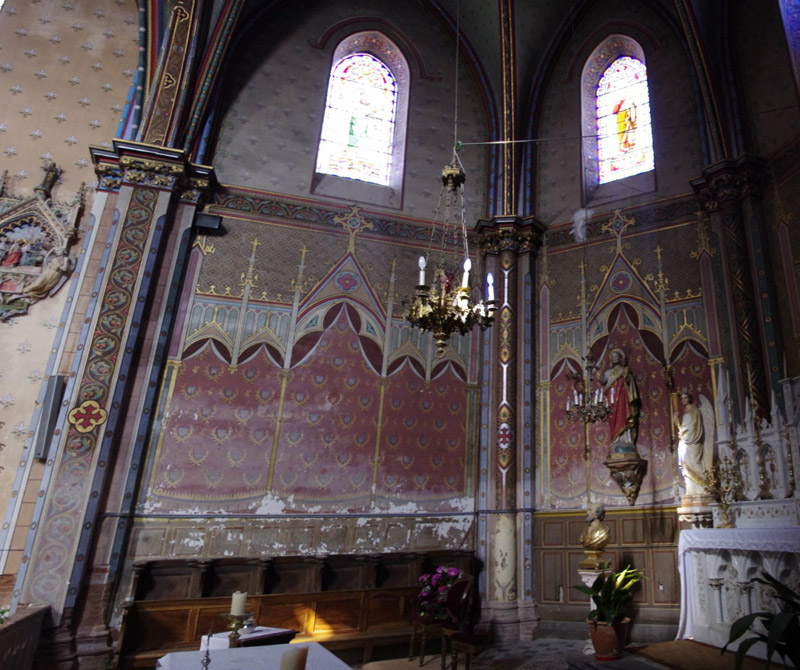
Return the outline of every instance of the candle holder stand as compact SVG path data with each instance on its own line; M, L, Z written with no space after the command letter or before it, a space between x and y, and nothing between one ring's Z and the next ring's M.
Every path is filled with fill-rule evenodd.
M254 615L254 612L247 612L240 615L239 614L225 613L221 616L231 621L226 628L232 631L229 635L229 648L235 648L240 646L239 643L240 638L239 629L243 627L244 621Z

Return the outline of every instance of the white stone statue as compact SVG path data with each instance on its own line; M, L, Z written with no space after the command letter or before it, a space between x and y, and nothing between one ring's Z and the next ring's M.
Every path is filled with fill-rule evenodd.
M684 407L682 417L677 411L673 416L678 429L678 463L685 481L687 496L697 496L708 495L709 474L713 465L713 439L714 419L713 408L704 396L700 396L700 406L695 405L691 392L685 391L680 394L680 399Z

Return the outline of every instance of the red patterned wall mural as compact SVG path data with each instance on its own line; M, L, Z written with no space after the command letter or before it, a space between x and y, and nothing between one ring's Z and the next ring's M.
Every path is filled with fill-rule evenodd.
M409 327L399 314L385 316L379 296L387 294L386 255L417 254L416 247L388 248L384 240L360 244L357 258L353 239L371 226L352 213L341 229L325 228L309 238L303 228L276 227L269 235L275 249L264 254L254 240L263 234L263 223L250 228L238 220L204 257L187 310L187 325L172 349L183 357L169 365L162 394L163 419L153 438L145 511L268 514L282 513L355 514L386 511L411 504L416 512L463 511L464 499L472 489L466 478L472 446L468 444L468 362L454 349L441 361L428 354L422 343L412 346L408 337L400 337L395 352L382 350L388 317L396 331ZM300 264L294 290L285 290L288 259ZM285 264L274 263L274 254L281 254ZM280 294L280 300L264 300Z
M391 500L430 501L446 501L466 494L465 470L466 416L467 399L464 380L458 377L452 365L447 364L440 367L439 373L427 383L410 358L388 379L382 429L381 453L377 481L377 495Z
M155 467L151 481L151 491L162 509L186 507L180 500L190 499L198 504L208 501L217 508L224 498L231 511L246 511L251 503L263 495L275 428L280 388L280 370L264 355L263 350L233 370L220 352L221 347L208 340L198 353L183 360L178 370L162 429Z
M379 402L379 375L367 364L358 333L358 318L354 308L340 304L331 308L326 314L325 327L314 347L290 373L285 396L272 491L276 495L293 499L296 506L319 505L319 512L340 510L343 501L351 512L367 508L369 504L377 426L376 419Z
M617 347L626 352L629 367L636 379L641 400L637 446L640 456L648 461L648 467L636 504L661 504L674 502L676 464L672 446L670 394L665 381L665 370L668 363L672 371L675 393L686 388L713 406L714 391L705 340L695 319L698 295L690 293L687 299L675 294L667 308L669 316L662 320L656 313L657 302L649 297L646 286L631 267L629 273L634 279L626 284L627 295L623 298L613 296L605 303L595 304L598 313L587 324L591 342L590 349L598 364L597 376L610 366L610 352ZM556 508L580 507L586 495L586 475L584 424L579 421L573 423L566 418L567 399L574 404L574 385L567 375L582 372L582 363L574 355L557 358L550 375L549 460L550 464L549 481L550 506ZM607 422L590 423L587 433L590 456L590 482L592 498L614 505L627 505L626 500L604 463L611 439ZM669 361L665 361L665 348L669 353ZM613 269L605 278L613 278ZM603 295L603 286L597 293Z

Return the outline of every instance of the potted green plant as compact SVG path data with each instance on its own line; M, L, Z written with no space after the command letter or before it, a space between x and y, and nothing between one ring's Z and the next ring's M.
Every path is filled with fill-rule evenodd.
M621 657L627 635L630 619L625 613L624 609L633 599L633 586L643 579L642 571L628 566L619 572L607 571L610 563L606 562L602 571L590 586L576 585L574 588L590 596L595 608L589 612L588 620L592 642L595 649L596 660L611 660Z
M775 593L775 599L779 606L780 612L759 612L748 614L734 621L731 627L728 641L722 651L747 632L751 632L756 636L744 639L739 645L736 652L735 669L741 670L746 653L755 643L764 642L767 646L767 657L766 668L770 669L772 654L777 651L785 663L787 657L796 668L800 668L800 595L787 587L768 573L763 571L763 578L753 578L750 583L757 582L770 587ZM757 620L761 624L758 629L752 629Z

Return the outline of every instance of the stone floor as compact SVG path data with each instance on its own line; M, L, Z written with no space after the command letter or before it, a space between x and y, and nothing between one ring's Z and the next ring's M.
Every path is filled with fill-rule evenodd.
M585 655L582 652L588 640L569 639L550 637L541 637L532 641L508 643L494 645L474 658L470 670L662 670L664 666L640 657L628 655L617 661L598 663L594 660L593 654ZM419 668L417 658L410 664L402 649L383 658L399 658L403 655L403 662L396 664L414 670ZM440 664L438 656L429 656L423 670L439 670ZM459 662L459 670L465 669L463 656ZM363 666L350 663L353 670L358 670Z

